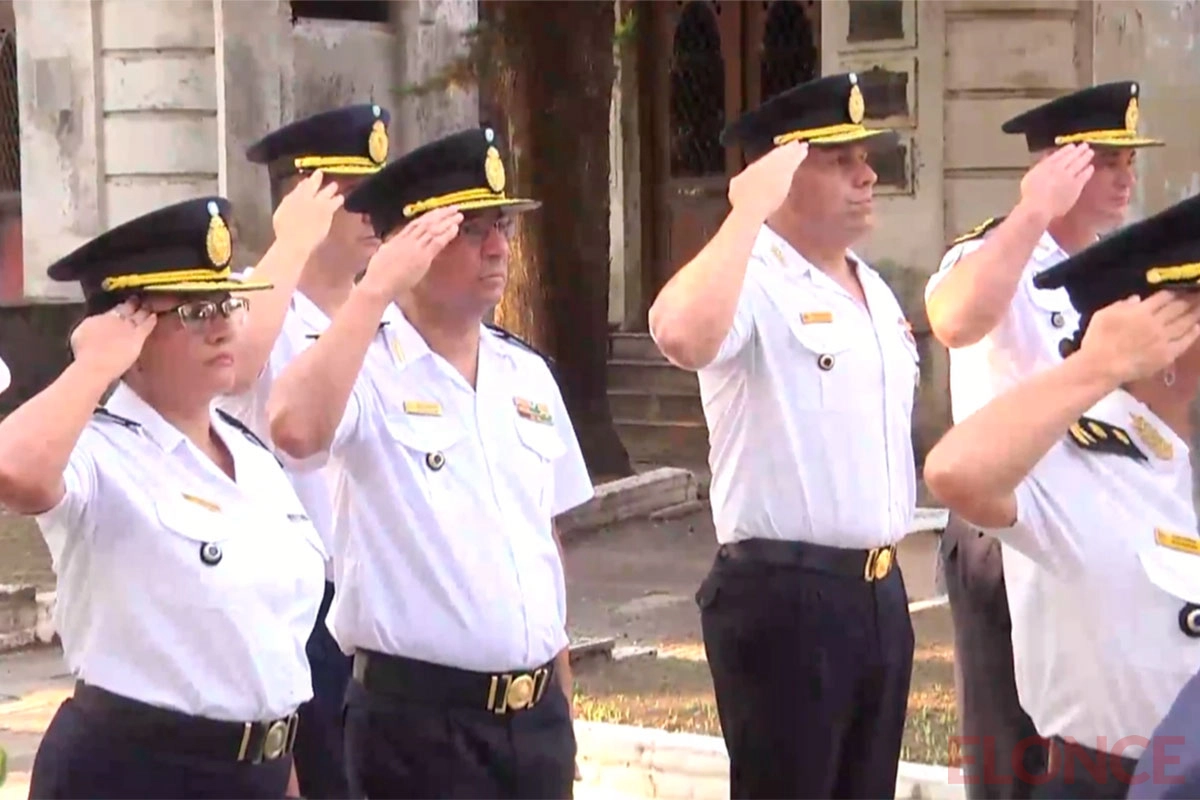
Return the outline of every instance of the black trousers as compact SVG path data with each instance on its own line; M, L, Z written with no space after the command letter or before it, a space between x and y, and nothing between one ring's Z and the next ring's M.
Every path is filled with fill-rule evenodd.
M235 761L232 757L220 759L188 753L179 735L164 735L158 739L125 736L115 716L70 697L57 710L42 739L33 764L29 792L29 800L160 800L164 798L209 800L285 798L292 762L290 755L257 764Z
M293 752L301 795L308 800L342 800L350 796L346 774L342 728L345 696L351 672L351 659L342 652L326 627L326 619L334 594L334 583L326 582L324 595L314 629L306 645L306 650L312 674L314 698L299 708L300 721Z
M1001 542L984 534L952 514L939 547L955 634L955 680L964 788L968 800L1028 800L1043 783L1035 779L1046 771L1048 750L1032 721L1020 706L1014 677L1010 615L1003 574Z
M1127 796L1131 781L1137 774L1138 763L1136 759L1121 757L1055 738L1048 746L1054 751L1049 755L1047 773L1036 778L1032 796L1040 800L1122 800Z
M540 798L562 800L573 797L576 744L568 702L554 677L534 707L500 715L484 707L488 691L457 702L448 698L444 689L461 671L420 662L409 662L413 678L397 691L369 690L356 678L348 686L345 714L346 757L352 798L412 798L422 800L430 798Z
M721 726L730 759L730 790L732 798L891 798L894 794L912 667L914 640L903 579L897 565L885 579L869 583L861 576L831 574L801 566L734 560L723 547L697 594L707 658L712 676Z

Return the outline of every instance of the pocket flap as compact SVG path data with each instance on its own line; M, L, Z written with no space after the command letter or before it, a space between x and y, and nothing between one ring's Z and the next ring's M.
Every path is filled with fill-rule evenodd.
M516 425L518 436L524 446L536 453L546 461L554 461L563 455L566 450L566 446L554 425L525 419L519 417L516 421Z
M164 528L171 532L190 540L203 543L222 542L230 537L234 526L230 525L219 503L200 494L184 493L174 493L155 500L154 504L156 513Z
M392 437L406 447L417 452L428 453L442 451L448 449L465 436L465 430L459 423L446 417L396 414L387 416L386 423L387 430Z
M1200 555L1178 552L1162 547L1156 546L1145 549L1138 553L1138 558L1147 577L1152 584L1176 598L1191 603L1200 604Z

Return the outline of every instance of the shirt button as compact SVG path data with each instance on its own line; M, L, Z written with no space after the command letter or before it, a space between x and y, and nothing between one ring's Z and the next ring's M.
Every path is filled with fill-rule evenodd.
M1051 315L1051 323L1053 327L1057 328L1061 328L1065 323L1063 315L1059 312L1053 312Z

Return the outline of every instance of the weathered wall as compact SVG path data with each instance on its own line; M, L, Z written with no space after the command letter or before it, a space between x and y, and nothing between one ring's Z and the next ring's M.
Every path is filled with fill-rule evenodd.
M1096 82L1125 79L1141 80L1141 130L1167 141L1166 147L1139 152L1139 183L1134 202L1135 216L1153 213L1185 198L1200 193L1200 73L1200 3L1195 0L1157 0L1153 2L1130 2L1126 0L1103 0L1094 4L1095 47L1094 68Z

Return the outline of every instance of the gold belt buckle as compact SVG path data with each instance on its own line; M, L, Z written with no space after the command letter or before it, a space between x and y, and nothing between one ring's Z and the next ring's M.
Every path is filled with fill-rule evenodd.
M539 701L546 687L550 671L546 668L540 668L530 673L517 675L509 674L492 676L487 708L498 715L531 707Z
M263 748L263 759L269 761L277 759L285 753L290 738L289 733L290 719L282 719L271 723L265 734Z
M868 582L883 580L890 572L894 563L894 544L889 546L873 548L869 551L865 563L863 578Z

